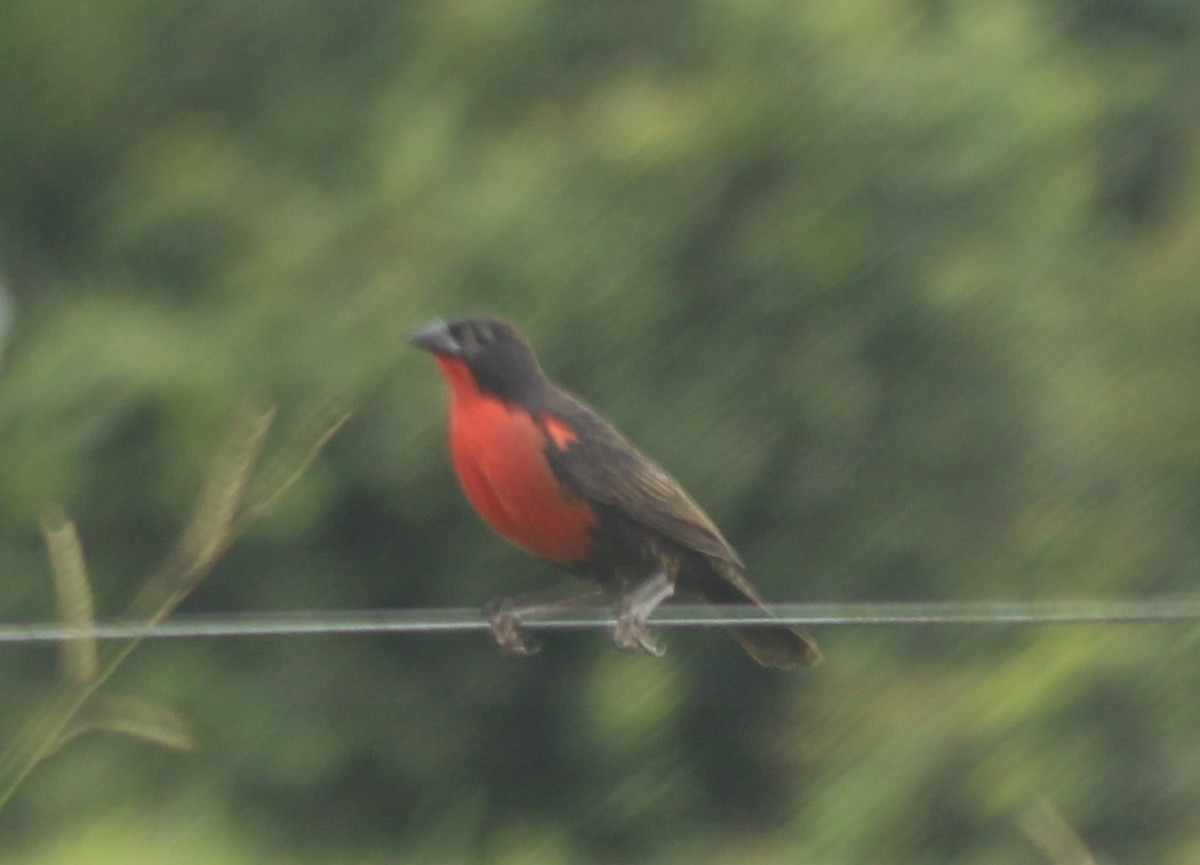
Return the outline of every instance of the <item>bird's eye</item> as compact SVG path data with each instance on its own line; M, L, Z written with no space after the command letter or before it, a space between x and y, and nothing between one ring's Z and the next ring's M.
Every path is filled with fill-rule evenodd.
M477 322L464 322L453 327L455 338L468 358L478 356L492 343L494 335L489 327L485 324Z

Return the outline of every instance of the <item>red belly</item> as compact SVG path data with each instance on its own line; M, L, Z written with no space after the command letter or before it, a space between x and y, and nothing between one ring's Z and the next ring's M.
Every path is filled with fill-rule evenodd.
M526 552L564 565L586 559L591 545L590 529L596 517L587 503L566 492L555 479L545 454L546 437L529 414L478 393L455 399L451 409L450 438L452 461L469 501L491 527Z

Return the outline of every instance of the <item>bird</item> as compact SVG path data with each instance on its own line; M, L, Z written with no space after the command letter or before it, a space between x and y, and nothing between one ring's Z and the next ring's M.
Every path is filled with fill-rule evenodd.
M556 384L546 375L528 339L510 321L489 317L469 317L450 321L438 320L408 336L408 342L432 354L449 390L448 434L451 462L468 501L491 528L525 552L592 582L615 606L614 644L627 651L663 654L645 624L655 608L679 588L712 604L742 604L767 612L766 603L747 578L745 565L715 523L677 481L592 408ZM766 667L785 668L816 663L823 657L815 641L804 631L781 623L731 627L731 633L753 660ZM529 611L556 603L505 599L487 607L493 633L502 648L516 655L532 651L520 631L521 620Z

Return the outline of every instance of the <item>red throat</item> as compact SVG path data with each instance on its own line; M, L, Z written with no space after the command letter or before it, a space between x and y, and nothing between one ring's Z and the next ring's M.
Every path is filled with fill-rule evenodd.
M564 565L585 559L591 545L590 529L596 518L588 504L564 490L551 470L545 451L547 446L562 448L575 438L572 430L558 419L536 419L527 411L480 390L466 364L454 356L434 355L451 391L450 420L450 446L453 465L469 501L492 528L526 552Z

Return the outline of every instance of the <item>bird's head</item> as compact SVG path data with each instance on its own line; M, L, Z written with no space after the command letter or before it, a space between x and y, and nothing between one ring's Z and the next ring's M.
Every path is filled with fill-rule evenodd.
M515 326L506 321L492 318L465 318L448 322L436 321L407 337L410 343L432 353L453 388L465 373L479 389L506 400L517 398L545 380L531 345Z

